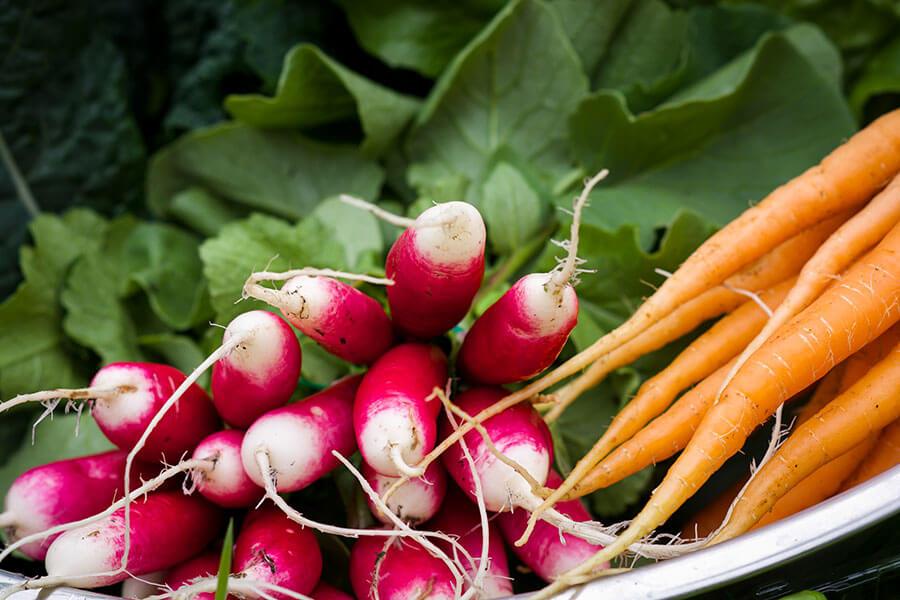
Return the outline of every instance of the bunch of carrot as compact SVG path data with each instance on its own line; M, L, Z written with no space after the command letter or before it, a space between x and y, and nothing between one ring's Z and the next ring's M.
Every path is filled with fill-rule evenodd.
M709 239L623 324L556 369L505 400L510 404L539 393L586 368L578 377L541 399L551 407L546 418L553 420L581 393L599 382L606 374L684 335L704 321L724 314L721 320L694 341L665 369L645 383L559 488L546 491L544 504L532 513L531 524L558 501L579 497L618 481L644 467L681 452L646 505L617 539L589 560L557 579L544 593L550 594L594 575L599 567L657 529L743 446L751 432L775 414L780 421L782 404L819 381L819 387L787 441L770 451L731 504L724 521L706 543L715 544L792 513L885 470L898 462L900 359L900 311L900 110L874 121L810 170L779 188Z

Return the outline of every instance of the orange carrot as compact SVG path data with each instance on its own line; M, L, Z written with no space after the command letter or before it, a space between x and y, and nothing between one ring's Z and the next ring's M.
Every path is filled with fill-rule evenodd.
M662 523L731 456L740 450L750 432L767 418L786 400L820 378L834 366L880 335L900 318L900 226L895 226L885 239L866 257L855 264L844 275L840 283L829 288L811 305L772 336L751 358L723 393L717 404L710 408L690 442L651 497L650 501L617 539L581 566L557 580L563 586L568 579L590 573L594 566L615 557ZM900 411L900 402L881 402L883 408L895 403ZM863 435L844 450L862 441ZM835 399L824 411L837 404Z
M778 521L819 503L829 498L838 492L843 482L852 474L875 444L878 438L872 436L843 454L829 461L801 480L774 504L771 510L749 529L756 529Z
M642 385L637 394L613 420L604 434L587 455L581 459L568 479L577 482L587 471L614 448L631 437L652 419L660 414L668 407L679 392L709 375L737 354L740 350L764 325L767 315L758 303L750 300L720 320L683 350L668 367ZM760 294L760 300L770 308L776 307L793 284L792 278ZM682 309L679 309L648 331L605 357L615 357L643 341L647 334L655 333L658 327L667 323L674 318L682 319ZM642 354L635 356L628 355L627 365ZM681 307L686 308L707 294ZM565 483L559 489L567 488ZM646 350L646 345L638 350Z
M705 321L732 311L746 301L748 293L758 293L796 275L807 261L816 251L852 214L845 211L802 232L786 241L736 274L728 278L722 285L713 287L675 309L671 313L633 339L595 361L585 373L547 397L555 406L547 415L547 420L553 422L565 408L586 390L596 385L613 370L628 364L648 353L656 350L688 333Z
M900 386L900 343L887 356L868 371L863 377L795 431L779 449L774 459L765 464L738 501L728 523L711 539L710 544L719 543L740 534L757 522L789 491L819 468L869 439L873 442L879 431L900 417L900 399L895 392Z
M748 476L745 476L707 505L686 523L682 530L682 537L687 538L705 538L718 529L723 522L731 505L746 483ZM804 423L840 393L844 369L849 360L834 367L817 385L814 392L809 400L797 413L797 424Z
M745 348L722 385L723 390L747 360L766 340L786 322L805 308L843 271L862 254L877 244L900 220L900 177L895 177L892 182L862 209L839 228L818 250L802 269L794 287L760 332Z
M686 447L714 401L719 385L724 378L731 362L716 371L677 400L668 410L648 424L593 467L583 478L575 481L571 489L561 497L566 500L585 495L599 489L607 487L642 469L672 456Z
M895 466L900 464L900 419L885 428L878 438L874 446L855 471L841 486L841 491L849 489L866 481Z
M682 304L724 281L742 268L801 231L842 212L862 205L889 182L900 170L900 109L881 117L837 148L818 165L776 189L758 204L747 210L703 243L681 266L628 320L531 386L532 395L586 367L604 354L625 343L669 314Z
M725 287L718 286L679 307L671 314L630 341L600 358L582 375L547 397L555 403L545 418L549 423L555 421L567 407L585 391L595 386L609 373L642 357L691 332L704 322L729 311L735 311L733 315L723 318L713 329L719 328L715 334L707 333L688 347L685 353L703 355L702 361L683 359L683 363L690 362L707 367L691 381L689 372L681 371L680 381L688 380L675 393L707 375L740 351L764 325L767 315L755 301L747 301L746 295ZM763 302L771 309L780 302L793 284L793 277L788 285L787 281L777 286L777 292L764 293ZM751 288L741 288L757 294L763 287L758 285ZM680 364L678 368L684 369L685 364Z

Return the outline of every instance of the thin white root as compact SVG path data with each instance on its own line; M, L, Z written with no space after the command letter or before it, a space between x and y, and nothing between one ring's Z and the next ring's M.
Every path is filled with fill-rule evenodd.
M120 386L111 388L93 387L74 389L57 389L18 395L7 401L0 403L0 413L20 405L33 402L47 402L61 399L78 400L91 400L101 398L105 399L112 398L118 394L134 391L133 386Z
M533 494L540 495L544 488L531 474L530 472L515 461L504 454L498 449L482 424L477 422L473 417L451 402L444 392L436 387L435 391L430 395L428 399L435 397L439 398L446 408L465 422L469 424L480 434L488 449L496 458L511 468L524 479L529 485ZM461 443L464 438L460 438Z
M457 595L461 594L463 579L470 581L465 569L462 569L440 549L431 542L426 536L426 532L414 530L394 513L389 508L366 480L364 476L344 457L337 450L332 450L332 455L340 461L351 473L355 477L366 494L379 510L383 514L387 517L396 528L393 532L406 534L405 537L410 537L420 544L430 554L444 563L453 575L456 582ZM433 536L465 551L453 538L442 533L436 532L427 532Z
M424 475L425 469L420 467L413 467L406 463L402 455L402 448L397 444L391 444L389 448L389 452L392 463L403 476L410 478L422 477Z
M608 175L608 170L603 169L586 182L580 195L576 198L573 208L573 219L570 228L570 236L568 241L557 244L567 250L567 256L553 272L548 287L555 293L559 293L572 279L576 275L579 264L584 263L577 256L579 241L579 232L583 209L587 203L590 194L594 187Z
M376 558L375 564L372 575L372 580L370 584L370 597L374 600L380 600L380 595L378 587L381 576L381 568L387 556L387 553L392 545L396 542L397 538L388 538L383 545L381 553Z
M262 446L256 450L255 456L260 472L269 476L264 478L265 497L271 500L288 518L301 525L318 531L343 537L354 538L367 536L378 537L432 537L447 541L452 544L459 545L451 538L441 533L424 531L418 531L408 528L399 530L365 529L349 528L320 523L307 518L298 511L287 504L277 491L275 476L272 469L267 450ZM376 506L387 516L394 515L380 499ZM362 486L367 492L371 490L377 496L367 482Z
M235 577L229 577L227 583L227 589L229 593L246 598L269 597L264 591L274 592L298 600L312 600L311 598L292 590L265 581ZM202 593L214 593L218 587L218 578L214 576L200 579L190 584L168 592L147 597L143 600L188 600Z
M400 216L385 210L370 202L342 193L339 197L340 201L346 204L369 212L378 218L386 222L399 227L409 228L416 224L416 220L406 217Z
M489 547L490 537L488 518L480 477L474 460L464 437L460 441L461 449L468 465L473 478L474 492L479 515L481 534L481 551L472 587L466 594L482 594L484 580L488 573L490 565ZM449 384L442 397L446 399L444 405L447 418L454 430L458 428L458 424L449 404Z
M300 276L327 277L356 281L378 285L390 286L394 285L394 280L387 278L381 278L367 275L334 270L330 269L322 269L307 267L308 268L294 269L281 272L262 271L252 273L248 278L244 286L245 296L247 295L247 285L258 284L263 281L285 281Z
M111 515L126 505L126 498L122 498L112 504L104 511L78 521L58 525L43 531L26 536L11 544L0 553L0 562L22 546L43 540L48 537L97 522ZM194 470L203 470L211 468L214 463L212 459L190 459L181 462L164 470L157 476L130 492L128 501L133 501L158 488L165 482L178 474Z
M248 334L233 336L214 351L186 378L160 408L147 427L138 441L128 455L126 461L124 479L124 538L122 558L118 572L122 573L126 569L131 547L130 527L131 521L130 504L131 500L130 487L130 476L133 463L139 452L145 445L149 437L168 412L197 380L220 359L226 356L237 346L244 342Z

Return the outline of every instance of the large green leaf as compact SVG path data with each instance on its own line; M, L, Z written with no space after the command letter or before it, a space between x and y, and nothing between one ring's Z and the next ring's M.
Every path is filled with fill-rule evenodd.
M636 116L630 112L621 93L602 91L585 98L569 124L576 153L588 171L609 168L611 177L593 193L586 221L610 228L638 224L645 245L652 240L654 229L668 223L679 209L687 207L720 224L727 222L778 185L795 176L819 160L852 132L854 123L836 86L821 74L833 53L827 40L805 25L785 34L766 35L758 47L693 86L679 92L656 109ZM815 56L815 66L797 47Z
M525 164L552 187L555 179L571 168L567 147L566 120L587 90L587 83L578 58L554 14L542 3L535 0L520 0L510 4L459 54L437 83L420 114L408 144L408 153L415 161L409 172L410 181L424 191L449 180L463 179L469 182L466 200L480 204L481 183L489 176L493 159L501 158Z
M330 231L315 219L308 219L294 225L276 218L260 215L253 215L248 219L230 224L223 228L219 235L204 242L200 249L205 275L208 280L212 303L218 323L225 325L236 315L251 309L263 307L262 303L252 300L235 303L240 299L244 282L252 272L266 269L276 271L308 266L338 268L346 267L346 254L343 246L330 235Z
M361 156L356 149L314 142L292 132L258 130L243 124L227 123L190 133L155 155L151 162L147 183L148 204L157 214L167 214L170 203L179 192L194 187L202 187L219 196L247 207L294 219L305 217L322 199L342 193L349 193L368 198L376 197L383 179L383 172L379 166Z
M0 305L0 397L7 398L15 394L56 387L78 386L85 383L87 368L84 360L72 352L62 328L62 312L59 299L67 272L73 263L83 255L99 248L106 234L108 224L89 210L73 210L63 217L41 216L32 222L30 229L35 245L21 250L21 264L25 279L13 295Z
M348 121L359 122L364 136L360 149L367 155L378 155L384 152L414 115L418 107L418 100L394 92L367 79L344 67L313 46L302 45L293 49L286 55L275 96L271 98L256 94L228 96L225 101L225 109L236 119L250 125L263 128L294 128L306 130L325 125Z
M153 223L142 223L131 232L122 250L122 267L124 277L136 282L147 295L154 311L161 320L174 329L183 330L206 320L208 316L207 307L207 291L199 255L199 241L193 236L170 225Z
M344 9L360 44L367 50L378 56L390 65L414 69L427 76L435 77L443 71L460 49L464 47L503 4L505 0L337 0L338 4Z

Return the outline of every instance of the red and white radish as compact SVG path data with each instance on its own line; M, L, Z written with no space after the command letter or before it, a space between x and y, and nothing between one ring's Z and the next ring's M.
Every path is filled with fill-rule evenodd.
M192 471L194 481L200 494L217 505L228 508L237 508L248 507L261 499L265 491L250 479L242 465L241 448L245 433L238 430L225 430L212 434L200 442L193 454L193 459L210 459L213 463L207 468L197 468Z
M51 390L18 396L0 405L0 412L27 402L50 402L60 399L75 401L92 401L91 413L104 435L114 444L125 451L133 448L156 415L173 393L186 379L184 374L169 365L141 362L117 362L103 367L97 372L88 388ZM176 409L162 418L139 452L138 457L146 461L174 460L193 449L200 440L220 427L219 419L206 393L199 386L191 384L179 397Z
M276 585L301 594L308 594L318 583L322 569L322 556L315 536L312 531L294 522L274 507L268 506L248 513L236 540L232 568L241 578ZM272 592L273 597L285 600L287 596Z
M356 541L351 551L349 573L354 593L359 600L374 598L381 600L407 600L421 598L450 600L456 597L456 582L447 565L441 560L431 555L415 541L404 539L396 539L386 543L384 538L364 537Z
M447 489L446 475L442 466L437 463L432 463L421 477L413 478L399 486L386 501L387 507L402 520L414 525L431 519L439 510ZM381 496L393 485L397 478L380 474L367 464L363 463L362 473L376 493ZM384 524L391 524L392 520L385 516L368 496L367 502L374 516Z
M80 587L99 587L126 580L128 572L143 573L169 568L187 559L207 546L221 528L223 517L221 511L202 498L185 495L179 491L159 491L147 495L145 499L130 503L130 551L126 565L127 573L121 566L126 544L124 508L96 523L64 533L51 544L46 554L45 565L49 577L56 581L73 583Z
M449 202L432 206L414 220L393 215L365 201L342 194L341 200L348 204L364 209L389 222L406 228L393 245L388 254L385 267L387 277L394 283L386 290L392 320L399 330L412 337L427 339L443 334L454 326L466 315L481 285L485 263L486 229L482 218L476 207L464 202Z
M250 425L263 413L286 404L294 393L301 370L302 359L301 348L293 330L283 319L272 313L260 309L241 314L231 321L223 336L223 343L227 344L235 335L244 339L213 366L211 384L213 403L225 422L234 427L244 428Z
M0 527L4 528L11 542L57 525L86 518L102 510L112 502L116 496L122 494L126 453L122 451L113 451L100 454L59 461L30 469L18 477L10 487L5 500L5 510L0 516ZM34 560L44 560L48 546L56 537L52 536L43 540L22 546L19 550Z
M322 581L316 587L310 594L310 597L314 600L353 600L352 596Z
M375 362L363 378L356 395L353 411L353 422L357 441L361 454L368 465L381 474L392 476L404 475L419 476L422 472L409 466L416 463L433 448L437 435L437 417L442 404L434 398L429 399L435 388L443 389L447 380L447 359L438 347L416 343L408 343L395 346Z
M599 551L603 546L593 544L575 536L561 533L557 527L543 521L537 523L528 541L522 546L513 545L525 531L529 515L524 509L512 512L499 514L497 521L504 538L512 547L516 555L544 581L550 582L563 573L581 564ZM591 516L578 499L556 503L555 507L557 511L577 522L591 521ZM556 488L564 480L552 470L547 480L548 485Z
M548 273L533 273L520 278L508 291L477 319L465 336L458 357L458 369L467 381L484 384L505 384L529 379L548 368L561 352L577 322L578 312L578 300L572 281L578 271L578 234L582 210L591 190L607 173L603 171L588 182L580 197L576 200L569 242L563 245L569 253L556 269Z
M548 427L530 404L520 404L506 410L481 424L501 455L518 464L537 485L544 486L552 461L552 440ZM541 502L533 491L531 483L519 472L497 456L477 431L470 431L464 437L478 473L485 506L491 511L511 510L516 507L533 508ZM441 456L447 471L469 498L476 501L474 476L461 446L457 442ZM456 406L469 415L474 415L506 396L508 392L498 387L481 387L467 390L456 398ZM442 419L441 428L442 438L453 432L450 423Z
M241 448L242 465L247 474L256 485L265 487L267 477L273 476L278 492L293 492L308 486L336 467L339 461L330 453L335 449L343 455L352 454L356 448L352 419L354 398L362 377L354 376L340 380L329 387L301 401L269 412L258 419L246 432ZM259 468L258 453L266 453L272 473L263 473Z
M244 286L244 296L259 299L280 310L290 323L329 352L353 364L370 364L389 349L394 337L393 326L381 305L373 298L361 291L328 275L387 285L393 283L388 280L327 270L311 269L299 269L282 273L261 272L252 274ZM286 280L280 290L261 286L260 281Z
M207 551L196 556L172 568L167 574L164 581L167 587L175 591L200 579L216 575L219 569L220 557L219 552ZM206 592L193 596L194 600L213 600L215 594Z
M483 534L481 519L478 511L456 486L450 485L443 507L434 519L426 525L431 529L457 537L460 544L477 562L482 554ZM502 538L496 528L489 523L487 528L488 534L488 546L486 576L482 582L479 597L487 599L508 597L513 595L512 583L505 549ZM462 562L473 581L477 578L478 564L469 564L465 558Z

